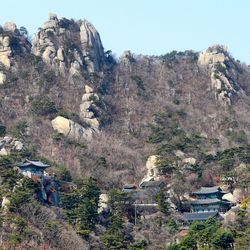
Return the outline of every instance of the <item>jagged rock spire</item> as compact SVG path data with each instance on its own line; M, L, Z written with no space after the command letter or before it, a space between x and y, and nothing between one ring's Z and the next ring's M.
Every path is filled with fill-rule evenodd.
M49 20L45 22L43 26L37 34L33 42L33 52L34 54L42 57L45 62L53 67L58 72L64 75L68 72L72 75L81 74L86 71L90 73L101 71L104 60L105 57L101 40L99 34L92 24L86 20L80 21L69 20L65 18L60 19L54 14L49 14Z

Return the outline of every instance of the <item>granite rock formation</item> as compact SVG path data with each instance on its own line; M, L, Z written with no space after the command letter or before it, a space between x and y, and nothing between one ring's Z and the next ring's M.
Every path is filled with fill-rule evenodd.
M49 14L49 20L45 22L43 26L37 34L33 42L33 53L38 56L41 56L43 60L57 72L63 75L70 72L70 75L83 75L87 72L92 73L100 71L105 58L102 43L98 33L92 24L85 20L83 21L75 21L64 18L60 19L54 14Z
M207 66L210 72L211 84L212 89L215 90L215 94L216 98L221 104L226 105L231 105L234 100L240 95L244 95L244 92L237 82L238 76L239 78L238 71L239 71L235 62L233 58L229 54L226 47L221 45L210 46L206 51L200 53L198 60L198 64L203 66Z

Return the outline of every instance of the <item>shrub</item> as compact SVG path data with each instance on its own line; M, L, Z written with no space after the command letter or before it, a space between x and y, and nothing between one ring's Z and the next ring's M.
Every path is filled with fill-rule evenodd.
M229 131L228 134L231 140L235 142L242 143L247 143L248 139L247 141L247 136L245 132L246 131L241 130L240 131L236 132L238 131Z
M177 224L175 220L172 218L168 221L167 226L169 229L170 233L176 233L178 230L179 229Z
M12 223L13 227L12 231L8 236L8 242L11 246L15 246L26 240L28 235L28 226L26 221L24 218L17 216L14 216L6 218Z
M55 75L54 71L50 70L46 72L41 75L39 81L38 80L38 85L39 85L45 88L45 89L49 89L54 84L56 79L56 75Z
M4 125L0 124L0 136L5 136L6 131L6 127Z
M11 134L15 137L19 138L23 138L23 137L25 134L26 130L28 126L28 124L26 120L25 120L18 122L18 123L15 128L11 131Z
M26 190L17 189L14 193L11 194L9 209L11 212L15 212L19 211L19 210L23 204L28 203L31 201L31 193Z
M44 116L54 114L58 111L57 110L54 102L52 101L47 97L37 97L37 99L36 99L32 102L31 111L33 114L38 115Z
M129 248L129 250L144 250L144 246L145 247L147 246L147 242L144 240L137 240L131 244Z
M72 177L69 170L65 167L64 166L60 166L57 170L56 174L58 179L64 181L68 181L68 182L72 181Z
M218 230L214 236L212 240L212 244L214 247L214 248L219 250L226 249L233 249L233 243L234 241L232 233L227 231L219 230Z
M180 100L176 99L174 99L173 102L174 104L179 105L180 104Z
M137 90L137 95L139 96L143 95L144 90L145 92L145 88L143 82L143 81L140 76L136 75L135 76L131 76L131 79L135 82Z
M168 198L168 194L162 190L160 190L160 191L156 196L156 198L158 205L160 211L165 214L168 215L169 213L170 208L167 200Z

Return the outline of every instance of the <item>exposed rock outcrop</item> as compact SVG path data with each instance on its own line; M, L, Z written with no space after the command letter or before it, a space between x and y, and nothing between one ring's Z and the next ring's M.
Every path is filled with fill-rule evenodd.
M1 138L0 139L0 157L3 156L9 155L12 152L19 152L23 150L24 149L24 145L19 139L11 137L12 136L6 136Z
M87 140L92 140L93 130L89 128L85 128L79 124L69 119L65 118L61 116L57 116L56 118L52 120L52 125L53 129L62 134L66 137L72 140L83 142Z
M236 97L240 95L244 95L244 92L237 82L239 75L239 71L237 66L233 58L229 54L226 47L219 45L214 46L210 47L199 55L198 62L201 66L208 66L210 73L211 82L211 86L215 91L216 98L221 104L226 105L231 105L233 101Z
M195 165L197 161L195 158L191 157L187 158L185 158L181 161L184 163L190 165Z
M2 203L1 206L4 211L7 211L9 207L10 203L10 200L8 198L4 196L2 199Z
M81 22L80 29L80 36L83 54L87 63L89 72L95 72L100 70L101 69L101 65L104 57L104 53L102 43L99 34L95 28L91 23L86 20L85 20Z
M6 75L2 72L0 72L0 86L2 83L3 85L6 80Z
M10 40L8 36L3 34L1 34L0 37L0 63L7 69L9 69L11 65L11 60L10 60L12 52L11 49L10 44Z
M94 129L97 130L99 129L99 122L95 115L95 113L96 112L93 112L98 110L98 107L94 104L99 101L99 96L95 93L94 93L92 88L90 86L86 85L85 86L85 94L83 94L82 98L82 102L80 106L80 118L88 124Z
M144 182L146 182L154 180L158 180L159 178L159 173L157 165L157 161L158 157L157 155L152 155L148 157L146 164L147 173L146 174L142 180L140 184L140 185Z
M16 61L13 59L16 54L20 54L25 53L30 51L30 44L26 37L21 34L17 28L15 23L11 22L6 22L3 28L0 28L0 67L0 80L0 84L4 84L6 80L7 77L5 72L9 70L16 65Z
M135 59L132 53L130 52L132 51L125 51L120 58L120 64L127 68L131 69L131 63L136 61L135 60Z
M235 188L237 189L234 189L233 193L228 193L224 195L223 195L222 199L228 200L229 201L233 203L238 203L242 197L243 195L242 196L242 192L239 188Z
M49 20L45 22L33 41L33 53L38 56L41 56L43 60L57 72L64 75L69 72L71 76L74 75L84 75L84 72L92 73L95 72L100 71L105 58L103 48L100 37L98 33L92 24L85 20L83 21L76 21L65 19L67 18L58 19L55 14L49 14Z
M6 22L4 25L4 30L7 31L14 32L18 32L18 30L16 24L13 22Z
M104 193L102 194L100 194L99 198L98 213L102 213L100 212L105 211L108 209L108 195Z

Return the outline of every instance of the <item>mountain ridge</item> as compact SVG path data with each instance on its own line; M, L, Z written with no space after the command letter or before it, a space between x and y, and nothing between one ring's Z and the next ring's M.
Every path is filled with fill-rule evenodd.
M74 180L89 177L96 177L101 192L105 193L114 188L121 188L128 183L140 183L143 178L152 178L151 169L158 168L157 174L153 174L154 178L166 181L170 197L178 206L192 191L201 186L220 184L219 178L230 174L242 164L247 167L250 161L249 152L250 120L249 116L250 96L250 67L235 60L223 45L215 45L202 52L196 52L189 50L182 52L173 51L162 56L150 56L136 55L127 50L117 61L112 55L112 51L104 51L99 33L90 22L63 18L58 19L55 14L51 14L30 44L27 31L24 27L17 28L15 24L10 22L0 28L0 129L1 133L0 144L0 157L32 157L51 162L55 171L59 171L57 167L64 166ZM159 239L156 232L152 231L152 249L163 249L159 244ZM44 208L44 213L49 213L52 218L61 216L59 210L51 211ZM20 150L6 141L5 135L12 137L11 142L24 145ZM161 227L160 233L166 237L165 232ZM92 239L95 243L99 241L94 235Z

